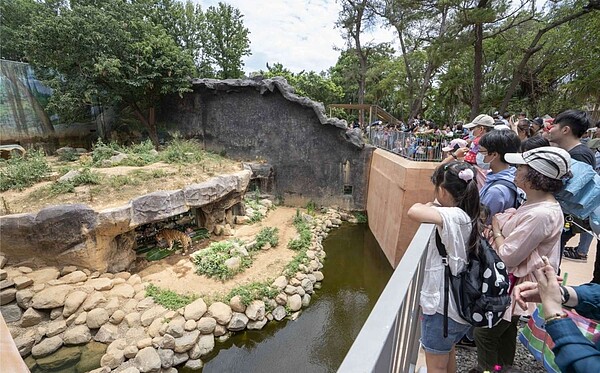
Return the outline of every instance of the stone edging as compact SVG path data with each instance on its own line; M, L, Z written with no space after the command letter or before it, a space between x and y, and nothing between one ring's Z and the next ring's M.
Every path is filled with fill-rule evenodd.
M338 227L347 216L329 209L323 218L304 217L311 224L312 242L306 253L310 263L300 265L298 273L289 279L284 276L277 278L271 286L280 292L274 299L255 300L246 307L237 296L228 303L216 302L208 306L201 298L181 309L171 311L156 303L144 293L147 283L143 283L139 275L122 272L116 274L93 272L65 266L61 271L52 267L34 271L27 267L12 267L0 271L2 313L8 324L20 354L24 357L30 368L41 361L45 364L58 364L50 358L60 347L86 344L92 340L109 345L101 360L102 367L93 371L94 373L115 371L146 372L161 371L177 372L172 367L185 363L190 369L199 369L203 364L201 358L213 350L216 339L224 342L233 332L248 329L262 329L269 320L280 321L286 317L297 318L302 309L310 304L311 294L321 287L323 260L326 256L321 242L332 228ZM5 257L0 257L2 267L6 262ZM267 313L267 306L273 310Z

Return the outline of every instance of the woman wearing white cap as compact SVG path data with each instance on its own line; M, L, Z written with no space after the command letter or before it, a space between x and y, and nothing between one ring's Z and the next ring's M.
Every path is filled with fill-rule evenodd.
M523 153L505 153L505 160L510 164L518 164L514 183L526 192L527 200L519 209L509 209L504 213L495 215L492 221L495 248L513 276L511 285L527 281L536 281L532 274L534 270L543 266L542 256L546 256L554 269L558 270L560 258L560 237L564 222L562 210L552 194L563 188L563 179L570 176L570 156L568 152L556 147L539 147ZM492 370L496 364L508 368L513 364L516 346L517 326L520 315L531 314L530 310L522 309L514 300L514 294L511 293L512 303L501 322L492 328L477 328L474 333L478 352L478 370Z

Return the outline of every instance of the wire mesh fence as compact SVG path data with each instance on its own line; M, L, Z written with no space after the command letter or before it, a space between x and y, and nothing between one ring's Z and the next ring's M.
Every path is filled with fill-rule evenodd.
M448 154L441 149L446 147L454 137L443 134L403 132L394 129L382 128L371 128L367 133L370 143L377 147L388 150L405 158L417 161L440 161Z

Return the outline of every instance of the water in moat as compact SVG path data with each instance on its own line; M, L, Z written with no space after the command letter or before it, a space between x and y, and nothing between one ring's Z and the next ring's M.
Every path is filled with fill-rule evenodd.
M327 254L323 269L324 277L322 288L316 291L309 306L295 321L269 322L263 330L239 332L224 343L217 343L213 352L205 358L204 373L229 372L335 372L341 363L390 277L393 270L366 224L345 225L331 233L324 242L324 248ZM180 372L192 372L182 368Z

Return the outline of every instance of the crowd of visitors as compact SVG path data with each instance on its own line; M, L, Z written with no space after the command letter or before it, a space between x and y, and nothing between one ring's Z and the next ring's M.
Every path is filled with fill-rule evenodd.
M507 114L491 116L482 113L466 125L442 128L428 126L426 131L448 138L430 146L439 146L443 159L432 178L435 188L435 201L425 204L416 203L409 210L409 217L417 221L435 224L443 245L447 247L447 260L443 260L436 248L435 233L430 237L426 262L425 277L420 299L423 316L421 343L425 351L428 372L456 372L454 348L474 338L477 354L477 366L471 372L493 371L499 367L509 372L514 362L518 322L532 313L538 303L542 303L547 330L555 342L556 362L563 372L589 372L588 367L600 368L600 340L595 344L584 337L562 311L562 307L573 307L582 315L597 319L600 315L600 239L597 244L592 284L575 287L559 287L557 277L562 259L584 262L593 239L589 212L600 207L585 204L600 204L600 186L590 174L600 171L600 122L592 127L589 115L583 111L567 110L553 118L540 116L530 121L523 112L516 117ZM475 241L481 235L490 242L508 270L511 284L509 292L512 300L501 321L491 327L473 327L460 317L453 297L449 297L449 321L447 338L442 333L444 293L444 266L448 265L454 276L465 268ZM584 214L576 213L564 202L565 191L582 199L579 208L588 212ZM578 247L565 246L576 233L580 235ZM420 127L397 130L418 134Z

